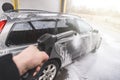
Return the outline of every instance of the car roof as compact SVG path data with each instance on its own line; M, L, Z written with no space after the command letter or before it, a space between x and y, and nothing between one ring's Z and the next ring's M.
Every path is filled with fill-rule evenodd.
M20 10L18 11L14 11L5 13L2 15L6 16L6 17L8 21L13 21L11 20L18 21L16 20L20 21L25 20L38 19L54 19L65 18L73 16L74 15L68 14L67 14L56 12L52 12L41 10Z

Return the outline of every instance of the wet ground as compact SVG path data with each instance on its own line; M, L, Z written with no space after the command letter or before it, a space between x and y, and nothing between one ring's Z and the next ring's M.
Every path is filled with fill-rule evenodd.
M96 23L92 26L99 26L96 28L98 28L100 32L102 37L103 37L102 43L100 47L97 51L96 53L91 53L85 56L83 56L77 59L75 62L61 70L57 76L58 77L54 80L120 80L120 34L119 30L113 29L107 25L104 25L100 23Z

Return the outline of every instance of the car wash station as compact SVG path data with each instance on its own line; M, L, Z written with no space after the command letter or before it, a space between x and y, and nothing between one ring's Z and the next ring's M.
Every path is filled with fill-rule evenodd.
M47 61L40 66L40 70L34 74L35 68L29 70L20 77L20 80L120 80L120 4L119 6L120 0L0 0L0 59L9 54L13 55L13 57L19 55L25 49L31 45L35 46L39 51L43 51L50 57ZM0 61L1 64L4 60ZM30 56L25 56L28 57ZM22 60L17 60L20 61Z

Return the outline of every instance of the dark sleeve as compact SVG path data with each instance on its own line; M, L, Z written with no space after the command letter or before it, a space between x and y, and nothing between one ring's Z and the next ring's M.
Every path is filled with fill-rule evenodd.
M18 69L16 65L12 59L12 54L10 54L0 57L0 80L20 80L20 77Z

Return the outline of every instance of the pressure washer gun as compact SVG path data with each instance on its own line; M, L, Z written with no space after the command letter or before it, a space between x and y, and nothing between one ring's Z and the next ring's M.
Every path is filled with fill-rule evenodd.
M37 41L38 43L38 49L41 51L45 51L48 55L49 57L50 55L50 54L52 50L52 49L54 46L54 45L58 40L69 37L72 35L76 34L76 32L74 31L69 31L55 35L49 34L47 33L40 37L40 39L39 37ZM33 69L27 72L30 74L26 77L28 78L24 78L21 80L37 80L35 79L37 78L32 76L35 70L36 69ZM23 77L24 77L24 76L23 75Z
M48 55L49 57L51 52L51 51L55 43L56 41L57 43L57 37L54 35L52 35L47 33L42 36L37 40L38 44L38 49L41 51L45 51Z

